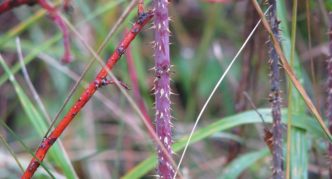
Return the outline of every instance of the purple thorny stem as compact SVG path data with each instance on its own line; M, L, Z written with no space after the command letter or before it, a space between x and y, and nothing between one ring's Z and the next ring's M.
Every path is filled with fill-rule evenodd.
M273 179L284 179L283 165L282 134L281 111L280 81L279 62L279 57L272 43L271 39L268 44L270 60L269 60L271 72L270 76L271 84L271 91L269 96L272 108L273 126L272 125L273 143L273 149L272 153L273 157ZM276 0L269 0L269 4L272 6L268 14L268 18L272 29L273 35L277 38L279 38L279 21L277 20L276 9Z
M329 37L329 46L330 56L327 62L328 64L327 68L328 72L327 87L328 85L327 111L326 110L328 120L329 130L332 134L332 12L330 12L329 17L330 22ZM330 142L328 146L328 150L329 166L329 178L332 178L332 145Z
M166 0L153 0L155 12L154 20L155 34L155 50L154 54L155 64L155 71L156 79L154 83L155 95L155 104L156 112L155 116L156 124L156 132L160 141L163 144L170 157L172 153L171 142L172 144L171 114L170 111L171 104L170 99L170 68L169 37L170 33L169 30L168 1ZM171 161L163 151L159 146L157 146L158 156L158 162L157 173L160 178L171 179L173 178L174 172Z

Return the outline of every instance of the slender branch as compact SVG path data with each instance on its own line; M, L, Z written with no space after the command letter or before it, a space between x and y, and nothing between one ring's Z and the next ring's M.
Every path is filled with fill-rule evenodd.
M167 149L167 153L170 155L172 154L171 143L172 143L171 114L170 110L171 106L170 95L171 94L170 87L170 76L169 74L171 65L170 64L169 41L169 25L168 4L167 0L154 0L155 18L154 17L155 35L155 53L154 51L155 59L155 73L156 77L154 85L155 95L155 104L156 112L155 116L156 124L156 132L160 140L163 144L163 146ZM170 160L164 152L160 149L161 147L157 144L158 160L157 173L160 178L170 179L173 178L175 172Z
M327 72L328 70L328 77L327 81L328 89L327 110L327 114L329 131L332 133L332 12L330 12L329 17L330 21L329 36L329 48L330 56L327 63L328 63ZM332 178L332 143L329 143L328 148L328 156L330 164L329 167L329 178Z
M35 158L32 159L24 174L22 178L26 179L27 178L31 178L37 169L40 164L38 161L42 161L46 154L49 149L59 137L72 120L77 114L84 106L89 100L96 91L99 88L107 84L107 80L106 78L108 69L110 71L128 47L131 42L147 23L152 19L153 15L152 11L148 11L150 12L140 14L137 20L134 24L130 31L126 34L125 38L121 41L112 55L109 59L105 67L101 69L94 81L90 84L88 88L83 92L77 102L73 105L69 111L59 123L47 138L44 138L42 142L38 148L36 154L37 159Z

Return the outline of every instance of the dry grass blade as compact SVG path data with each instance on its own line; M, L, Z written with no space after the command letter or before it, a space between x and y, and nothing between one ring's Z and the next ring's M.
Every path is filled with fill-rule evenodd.
M17 51L20 63L22 68L22 72L26 82L27 83L34 98L40 108L42 112L46 118L48 123L52 122L51 121L51 118L46 109L37 92L33 85L28 73L28 72L25 66L24 61L23 55L22 51L19 37L16 38Z
M287 61L282 51L279 43L275 36L274 36L272 32L269 24L265 17L263 12L256 0L252 0L253 3L262 20L264 26L266 30L267 30L271 37L272 42L276 50L276 51L280 58L282 65L291 81L303 98L307 106L312 113L315 117L329 139L331 143L332 141L332 137L321 116L311 100L303 87L297 79L295 74L290 66Z

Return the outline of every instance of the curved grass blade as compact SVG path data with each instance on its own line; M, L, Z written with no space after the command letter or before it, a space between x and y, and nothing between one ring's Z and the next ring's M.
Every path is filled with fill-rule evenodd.
M216 133L239 126L247 124L260 123L262 122L261 118L258 116L256 111L252 110L219 119L215 122L209 125L198 130L193 134L191 139L190 144L200 141L207 138ZM308 115L302 114L292 116L293 120L292 125L302 129L313 135L314 137L319 138L323 138L328 139L324 132L321 128L317 121L313 120ZM133 169L121 178L126 179L131 179L140 178L144 176L148 172L154 168L157 162L155 155L156 154L152 154L151 156L139 164ZM188 139L188 136L186 136L177 141L173 146L173 151L177 152L184 148ZM267 123L272 123L272 118L269 107L264 109L260 109L258 110L262 115ZM282 115L283 123L287 123L287 109L282 110Z

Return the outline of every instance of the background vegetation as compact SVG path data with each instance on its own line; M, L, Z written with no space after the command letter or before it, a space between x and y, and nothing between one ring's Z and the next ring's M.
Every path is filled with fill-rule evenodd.
M47 130L49 123L45 114L36 100L24 77L18 56L16 38L19 37L25 64L33 84L49 116L53 119L63 104L73 85L91 59L91 54L74 33L70 34L73 63L66 65L60 63L63 52L62 36L58 29L39 6L22 6L0 16L0 51L5 61L0 70L0 140L0 178L16 178L22 174L20 166L14 159L16 157L25 169L31 158L30 152L35 150ZM271 164L271 155L264 141L264 128L270 128L271 117L268 98L270 91L267 41L269 36L261 25L226 77L205 111L193 137L180 171L184 177L189 176L193 178L267 178L272 175ZM174 155L174 160L178 161L186 140L204 103L222 74L259 19L259 17L250 0L233 0L216 2L200 0L175 0L170 3L169 9L172 20L170 28L172 34L171 38L172 90L175 94L171 96L174 131L174 151L179 155ZM155 146L140 118L127 99L114 84L100 90L66 130L59 143L53 148L44 163L46 168L57 178L65 177L96 178L118 178L122 176L129 178L152 178L155 173ZM284 54L288 59L294 54L293 68L320 113L325 117L326 111L327 89L326 85L327 75L326 61L329 56L328 46L329 10L332 10L332 2L328 0L308 0L307 4L303 2L299 3L295 20L292 11L293 6L292 1L278 1L278 17L280 21L280 37ZM284 134L284 154L290 154L290 169L292 178L328 178L327 138L304 104L301 96L290 87L285 72L281 68L282 80L282 119L285 123ZM97 49L130 2L125 0L111 0L88 1L76 0L71 2L73 9L66 16L93 49ZM140 94L150 118L154 120L153 97L152 92L154 72L148 70L154 66L152 44L153 34L149 24L133 42L129 51L132 55L137 76ZM103 59L107 59L123 36L125 29L131 26L137 11L134 9L111 38L106 47L99 55ZM132 88L133 82L129 76L127 58L123 57L112 71L122 81ZM87 82L92 80L101 67L96 62L83 79ZM292 142L287 149L287 119L292 119L292 132L289 136ZM86 82L82 84L70 99L69 104L74 103ZM37 176L41 178L50 177L43 168L39 168ZM295 39L295 48L291 48L291 39ZM265 123L253 108L257 108ZM145 1L147 7L151 7L150 1ZM134 89L127 91L133 97ZM68 111L70 106L66 105L64 111ZM9 78L12 73L16 78Z

